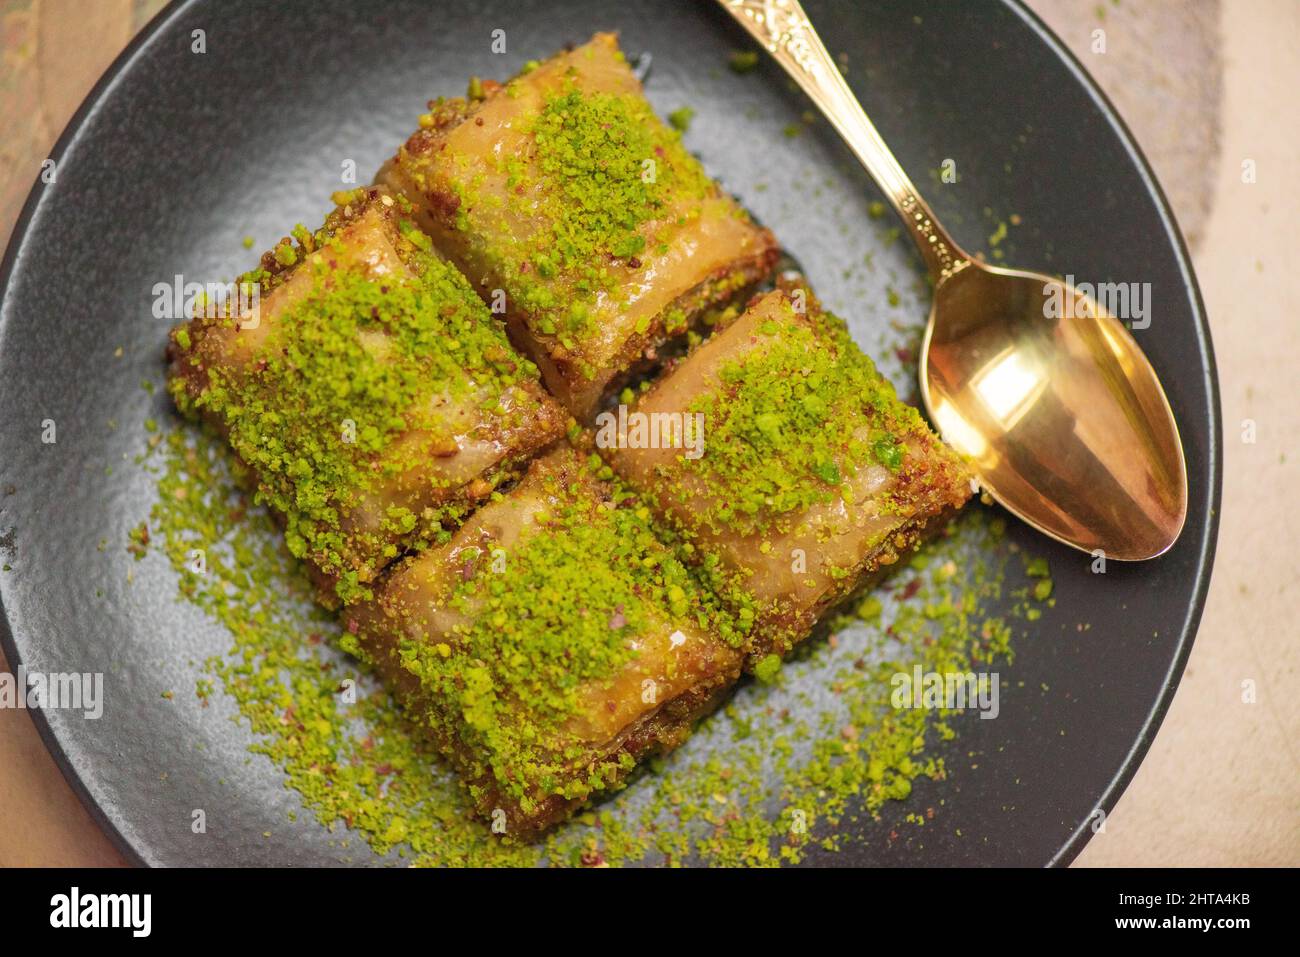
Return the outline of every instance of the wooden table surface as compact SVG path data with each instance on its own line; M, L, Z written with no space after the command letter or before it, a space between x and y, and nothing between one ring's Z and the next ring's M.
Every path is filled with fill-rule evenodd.
M1281 0L1027 0L1072 48L1112 98L1151 160L1189 240L1212 327L1222 393L1225 463L1222 526L1209 600L1185 676L1151 751L1109 820L1079 858L1078 865L1300 865L1300 697L1292 689L1300 677L1300 523L1295 506L1300 447L1300 323L1283 301L1294 271L1285 242L1291 223L1300 222L1300 192L1291 178L1300 143L1293 95L1300 86L1300 2ZM52 143L102 71L159 8L163 0L0 0L0 247L4 244ZM68 787L23 710L0 710L0 865L116 865L124 862ZM1244 184L1240 168L1254 159L1258 181ZM1090 49L1097 29L1107 31L1104 55ZM1242 422L1256 423L1256 442L1242 441ZM1243 702L1242 683L1255 682L1255 700Z

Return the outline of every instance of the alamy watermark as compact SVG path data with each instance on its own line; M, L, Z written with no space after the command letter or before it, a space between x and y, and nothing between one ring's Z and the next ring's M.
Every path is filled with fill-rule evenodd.
M103 712L103 673L90 673L32 672L20 664L14 673L0 672L0 708L23 709L39 709L82 710L86 719L99 719Z
M186 282L182 274L175 274L171 282L156 282L151 289L153 298L152 311L154 318L173 321L187 320L199 317L214 319L227 317L236 318L241 329L256 329L260 322L260 284L253 282L202 283L194 281Z
M620 404L616 412L606 410L596 417L597 430L595 439L597 447L604 449L685 449L685 458L694 460L702 457L705 447L705 413L655 412L630 411L626 405Z
M72 886L68 894L54 894L50 900L51 911L49 921L51 927L56 929L107 928L129 929L135 938L148 937L151 932L151 893L98 894L81 892L79 886Z
M1078 309L1076 297L1067 295L1067 288L1071 287L1081 295L1096 303L1104 313L1129 324L1131 329L1140 330L1149 328L1151 320L1151 283L1076 283L1074 275L1067 275L1063 283L1049 282L1044 284L1043 291L1045 298L1043 312L1045 319L1067 319L1092 317L1090 308Z
M913 708L940 709L954 711L971 709L980 711L980 719L996 718L1000 711L999 699L1000 677L998 672L942 672L926 671L917 663L911 672L898 672L891 679L891 705L897 709Z

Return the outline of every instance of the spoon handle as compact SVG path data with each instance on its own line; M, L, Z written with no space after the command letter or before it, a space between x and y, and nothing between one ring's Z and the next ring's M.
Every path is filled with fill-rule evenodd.
M865 113L797 0L718 0L722 5L776 60L821 110L885 193L908 228L936 285L967 265L970 259L941 226Z

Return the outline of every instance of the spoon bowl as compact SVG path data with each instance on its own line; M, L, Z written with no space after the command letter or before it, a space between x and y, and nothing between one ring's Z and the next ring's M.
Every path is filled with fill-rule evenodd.
M1125 561L1154 558L1171 548L1185 522L1188 501L1185 462L1175 420L1155 373L1124 324L1068 284L1043 274L990 267L974 261L938 284L922 350L920 373L922 399L941 436L970 462L985 489L1008 510L1043 533L1082 550Z

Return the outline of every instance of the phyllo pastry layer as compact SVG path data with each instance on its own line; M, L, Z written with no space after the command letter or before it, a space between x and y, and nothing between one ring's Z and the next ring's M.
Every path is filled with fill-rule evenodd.
M444 253L462 269L493 308L505 311L514 340L532 356L553 394L581 420L588 421L602 394L630 368L653 358L662 342L683 334L712 310L770 273L778 256L774 239L715 184L682 145L679 134L655 117L612 34L598 34L588 43L529 68L506 84L472 82L469 97L433 101L420 126L378 176L418 208L418 219Z
M770 654L782 654L807 635L820 612L855 590L942 524L971 495L970 474L961 461L935 437L915 409L905 405L852 341L845 326L800 287L756 297L740 319L701 344L636 401L629 419L696 422L694 443L660 443L658 448L614 434L596 435L613 467L650 501L698 559L708 579L750 629L746 649L751 665Z
M459 770L480 813L509 834L531 834L567 816L590 797L619 788L643 755L673 748L686 738L695 719L711 707L739 676L741 655L722 637L725 617L694 583L686 567L654 538L648 509L593 472L607 469L563 446L533 463L519 485L482 506L447 543L391 568L373 601L357 607L348 621L349 648L374 664Z
M262 257L260 266L240 279L255 295L200 315L172 332L170 390L182 412L204 416L223 432L257 483L258 494L284 522L289 548L306 562L329 605L366 598L376 574L402 551L444 541L465 512L563 432L567 415L544 393L533 364L520 356L459 271L432 253L430 241L409 221L409 206L380 189L361 189L335 196L341 203L314 234L301 227Z

